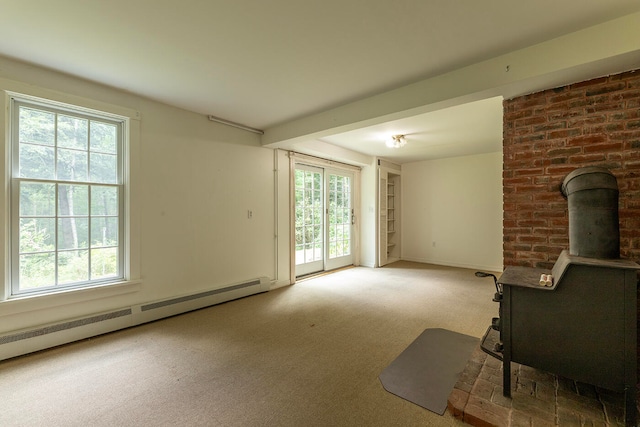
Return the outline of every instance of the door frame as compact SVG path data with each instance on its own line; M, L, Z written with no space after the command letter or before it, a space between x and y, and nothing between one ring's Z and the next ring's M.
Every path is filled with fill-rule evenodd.
M290 239L289 249L290 263L290 276L292 285L296 281L295 248L295 171L297 163L317 167L346 171L353 174L353 204L355 224L353 226L353 239L352 243L353 257L353 265L356 266L360 265L360 220L361 216L360 175L361 169L360 167L317 157L307 155L295 152L289 152L289 203L290 213L289 217Z

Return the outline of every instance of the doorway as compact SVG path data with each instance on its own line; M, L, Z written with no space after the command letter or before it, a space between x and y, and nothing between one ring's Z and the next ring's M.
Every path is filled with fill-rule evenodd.
M296 163L294 173L294 187L295 199L294 203L295 237L295 276L298 277L351 265L354 263L354 226L355 222L354 203L354 174L347 171Z

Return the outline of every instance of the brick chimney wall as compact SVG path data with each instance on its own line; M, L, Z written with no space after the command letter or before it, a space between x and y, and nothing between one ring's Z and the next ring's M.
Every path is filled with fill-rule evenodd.
M544 91L504 101L503 144L503 208L504 264L546 268L551 269L562 249L569 249L567 200L560 194L560 187L566 175L577 168L585 166L604 166L616 176L619 189L620 257L640 263L640 69Z

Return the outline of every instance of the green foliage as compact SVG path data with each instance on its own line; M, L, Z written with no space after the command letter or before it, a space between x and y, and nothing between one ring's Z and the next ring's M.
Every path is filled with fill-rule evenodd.
M323 203L323 182L321 173L304 170L296 168L295 175L295 228L296 260L297 264L322 259L322 248L324 244L323 225L324 208ZM350 239L351 227L351 186L350 177L329 174L327 207L328 211L328 222L327 226L329 242L329 257L333 258L350 254L351 243Z
M20 105L18 123L19 190L19 230L20 266L19 277L21 290L81 282L117 275L119 271L118 260L119 224L118 125L80 116Z

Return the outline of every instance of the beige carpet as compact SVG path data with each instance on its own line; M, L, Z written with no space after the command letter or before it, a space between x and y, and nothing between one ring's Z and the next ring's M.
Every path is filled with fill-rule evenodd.
M442 328L480 338L498 309L491 299L494 292L492 281L476 278L471 270L398 262L381 269L353 268L301 282L288 287L54 349L0 363L0 426L335 426L439 426L462 425L447 413L440 416L385 391L377 377L425 328Z

